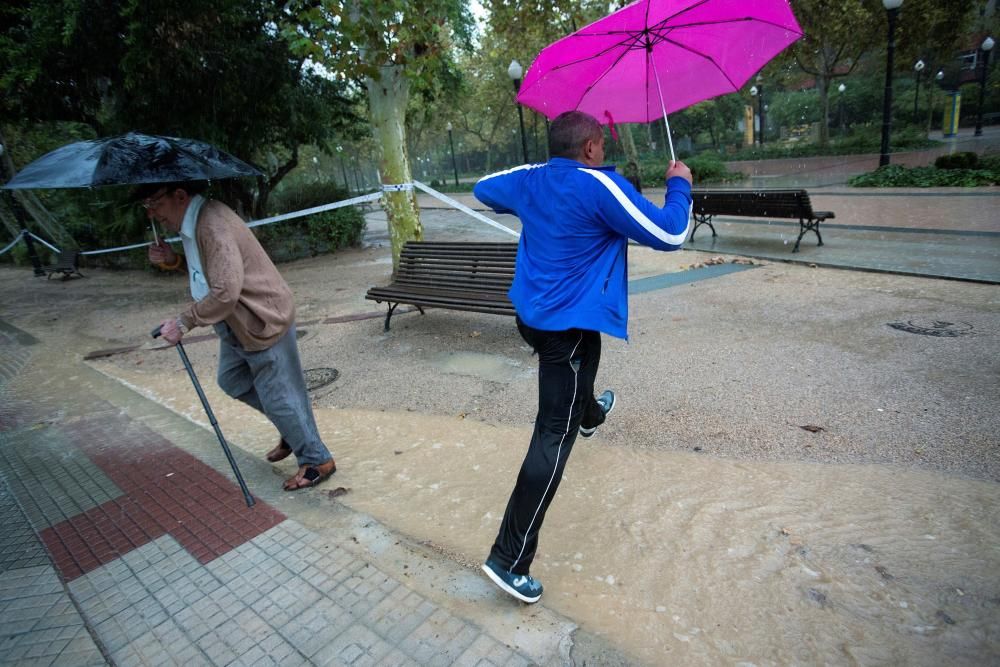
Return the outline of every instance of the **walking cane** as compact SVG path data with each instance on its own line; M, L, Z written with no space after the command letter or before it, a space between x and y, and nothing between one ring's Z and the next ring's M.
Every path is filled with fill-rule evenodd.
M254 501L240 472L233 456L204 393L182 344L179 342L175 344L187 372L206 412L241 489L248 507L254 506ZM161 326L157 326L151 333L154 339L161 335Z

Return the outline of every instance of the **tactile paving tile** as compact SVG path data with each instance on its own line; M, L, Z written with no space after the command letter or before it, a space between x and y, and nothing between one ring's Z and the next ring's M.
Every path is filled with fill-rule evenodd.
M247 508L239 488L221 474L140 423L119 414L104 413L99 418L78 420L74 425L71 439L92 464L104 472L120 494L43 530L41 534L57 568L68 581L169 533L201 563L206 563L281 522L285 516L260 500L251 508Z
M329 542L317 543L315 533L288 519L268 531L206 564L200 563L170 535L163 536L70 582L68 587L111 658L116 664L329 664L530 664L523 658L467 622L443 610L372 565Z
M5 432L0 440L0 474L6 481L36 530L41 531L122 495L122 491L81 451L68 442L61 428L52 424L40 423L13 431Z
M79 666L102 665L106 663L53 568L49 564L9 570L0 575L0 664L7 665L50 664Z
M4 518L0 526L0 574L10 569L50 565L49 559L42 544L6 484L0 478L0 517Z

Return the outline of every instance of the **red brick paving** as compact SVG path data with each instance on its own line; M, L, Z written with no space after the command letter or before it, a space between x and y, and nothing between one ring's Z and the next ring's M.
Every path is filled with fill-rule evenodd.
M123 495L42 531L42 538L64 580L72 580L165 534L169 534L200 562L205 564L285 520L283 514L259 500L252 509L246 507L239 487L212 468L139 423L122 416L103 414L100 419L85 419L75 424L71 440L123 491Z

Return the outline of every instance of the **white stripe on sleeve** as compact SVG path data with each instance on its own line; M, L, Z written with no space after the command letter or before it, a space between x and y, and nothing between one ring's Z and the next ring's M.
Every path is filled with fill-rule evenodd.
M484 176L477 181L477 183L499 176L506 175L517 171L536 168L546 166L546 163L541 163L537 164L525 164L509 169Z
M649 233L664 243L679 246L683 244L688 234L691 223L690 209L685 229L680 234L670 234L655 224L641 211L635 205L625 194L617 184L603 172L596 170L580 168L581 171L590 175L603 184L633 219Z

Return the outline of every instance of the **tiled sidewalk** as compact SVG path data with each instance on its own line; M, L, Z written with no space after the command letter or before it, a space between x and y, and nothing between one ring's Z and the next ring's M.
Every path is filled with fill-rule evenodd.
M5 519L0 530L0 664L35 665L149 664L222 665L529 665L532 659L495 639L480 627L440 607L393 576L284 515L259 498L253 508L246 507L238 487L220 473L113 406L93 397L66 410L57 400L28 402L10 382L30 360L30 348L0 327L0 509Z

